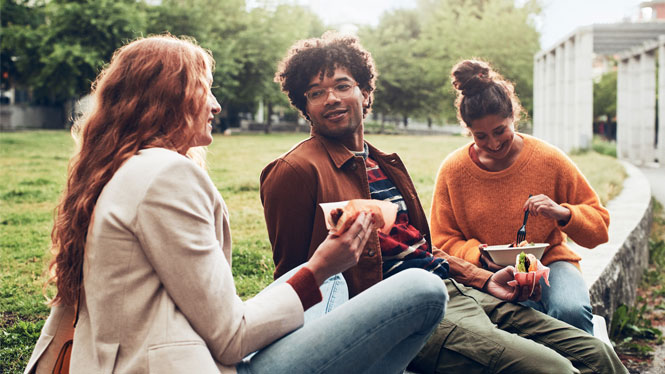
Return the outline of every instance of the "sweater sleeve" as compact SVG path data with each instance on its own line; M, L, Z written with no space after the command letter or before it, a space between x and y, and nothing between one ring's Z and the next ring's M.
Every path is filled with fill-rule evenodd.
M566 185L561 187L565 192L565 196L562 197L562 206L570 210L571 217L567 224L559 228L578 244L587 248L593 248L608 241L609 237L608 231L610 218L607 209L602 206L597 195L581 172L577 168L571 160L567 159L565 165L565 171L568 175Z
M436 257L442 258L448 261L449 265L449 271L450 277L466 286L473 287L482 290L485 285L493 273L468 262L460 258L448 255L447 253L435 247L432 254Z
M448 188L446 175L449 171L445 160L436 177L431 208L431 230L432 242L434 246L453 256L460 258L476 266L480 266L479 258L480 254L478 247L481 243L477 239L471 238L465 238L459 226L454 213ZM453 266L451 262L451 271Z
M289 284L293 287L301 301L304 310L306 310L323 300L322 299L322 295L320 290L317 286L313 273L307 267L303 267L295 273L287 282Z

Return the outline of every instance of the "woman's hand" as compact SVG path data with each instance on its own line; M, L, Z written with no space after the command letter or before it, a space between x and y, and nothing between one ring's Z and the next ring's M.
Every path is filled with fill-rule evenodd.
M556 203L547 196L543 194L539 194L531 197L524 203L523 209L524 211L528 210L530 215L535 216L542 215L544 217L556 220L561 225L567 224L571 216L570 210Z
M522 286L516 285L509 285L508 282L514 280L514 276L515 270L513 266L508 266L496 272L487 282L484 287L484 291L498 298L503 300L520 302L529 299L535 301L540 301L542 289L538 281L535 284Z
M374 222L371 215L362 211L350 228L340 236L329 234L325 240L321 243L311 258L306 266L312 271L317 282L317 285L321 285L326 279L333 275L344 271L351 267L356 265L365 246L374 229Z
M482 244L478 247L481 255L479 259L480 262L483 268L490 271L495 272L504 268L504 266L499 265L494 262L488 252L485 251L484 248L487 247L487 244Z

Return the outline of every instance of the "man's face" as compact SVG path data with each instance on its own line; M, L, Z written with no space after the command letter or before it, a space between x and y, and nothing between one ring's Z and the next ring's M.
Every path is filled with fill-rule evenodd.
M310 80L307 91L310 95L317 90L324 90L316 93L325 96L321 102L314 103L308 98L306 109L311 121L313 132L329 138L340 139L363 131L363 107L369 104L368 93L361 90L348 70L343 67L337 67L331 77L324 75L322 80L319 73Z

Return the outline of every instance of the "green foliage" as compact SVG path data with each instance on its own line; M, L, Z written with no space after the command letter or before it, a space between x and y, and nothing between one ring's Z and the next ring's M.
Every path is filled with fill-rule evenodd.
M244 0L226 0L222 2L211 0L163 0L160 5L147 7L147 35L169 32L174 35L194 37L202 47L209 49L216 61L213 91L221 103L225 102L236 96L236 92L240 86L240 82L235 78L241 70L242 64L237 60L237 56L243 47L238 38L238 34L248 27L248 20Z
M297 40L320 35L322 27L320 20L309 9L299 6L282 4L273 8L269 7L255 8L250 11L247 17L247 27L240 31L237 36L239 48L234 55L234 59L241 67L233 79L239 83L231 99L231 104L241 106L253 111L257 108L255 104L261 101L267 105L269 120L274 106L280 105L288 108L289 104L287 99L273 79L278 63L286 53L291 44Z
M537 1L527 1L519 8L512 0L420 0L415 10L396 10L384 15L377 27L361 29L359 35L376 60L379 74L375 108L376 112L455 122L454 104L455 95L450 83L450 69L460 60L470 58L481 58L487 60L508 79L513 81L524 106L530 113L532 106L533 55L539 50L538 33L533 22L533 16L541 12Z
M1 69L9 75L1 84L30 88L34 103L56 104L85 95L99 71L119 46L139 36L169 32L174 35L194 37L203 47L211 50L216 61L213 92L224 105L223 116L234 117L239 112L255 112L259 102L265 103L269 113L275 108L284 109L293 116L285 97L273 81L277 63L295 40L321 35L326 28L318 17L308 8L282 0L261 0L258 7L248 9L244 0L164 0L158 3L132 0L0 0L2 8ZM513 80L527 111L531 108L533 55L538 49L538 34L533 24L533 16L541 12L536 0L516 6L512 0L421 0L415 9L394 10L384 14L376 27L364 27L359 32L362 41L374 55L380 75L375 96L375 112L394 118L416 118L433 122L451 122L455 120L454 93L450 85L449 72L454 63L463 58L480 57L488 60L509 79Z
M139 11L139 3L132 0L87 0L73 1L55 0L46 3L44 7L33 8L26 5L25 13L31 16L15 20L22 23L10 26L3 38L8 50L12 52L18 83L31 87L35 101L42 103L61 103L66 100L79 97L88 92L93 81L104 63L109 61L113 51L127 41L142 33L145 27L144 13ZM37 18L41 22L30 22Z
M404 117L431 117L438 118L444 104L442 97L442 88L445 80L431 74L426 64L427 60L423 58L426 54L419 47L421 28L420 15L416 10L398 9L383 15L377 29L367 28L361 30L361 37L366 47L372 54L380 75L376 87L374 111L384 114L398 115Z
M610 156L616 158L617 154L616 153L616 143L608 141L603 138L599 136L594 136L592 140L592 150L597 153Z
M595 152L588 151L583 153L571 155L571 158L592 186L593 186L601 201L605 205L622 191L623 185L623 181L626 176L626 172L621 164L617 162L615 158Z
M660 269L665 269L665 241L661 239L659 240L649 239L649 262L654 265ZM665 276L665 274L662 275Z
M13 85L25 81L26 77L21 73L17 67L17 63L12 56L17 56L25 46L18 45L16 39L19 39L16 34L20 32L23 27L36 27L44 21L43 12L43 1L13 0L0 0L0 21L1 25L0 30L0 71L3 73L0 79L0 88L7 89ZM21 65L21 61L17 61Z
M593 115L595 119L601 116L606 116L609 121L616 117L617 91L617 71L609 71L611 72L604 73L597 82L594 82L593 89Z
M654 350L649 345L635 341L636 339L662 341L662 332L657 328L652 326L651 320L644 317L648 307L644 299L638 297L637 306L631 307L624 305L620 305L614 313L610 326L610 337L613 342L622 348L643 355L647 355Z
M0 367L3 373L21 373L30 356L44 324L45 320L31 321L14 321L6 319L4 314L2 317L0 336Z

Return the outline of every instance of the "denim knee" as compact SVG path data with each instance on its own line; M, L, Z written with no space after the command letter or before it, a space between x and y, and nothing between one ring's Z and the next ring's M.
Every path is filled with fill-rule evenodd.
M443 280L437 276L422 269L407 269L390 278L398 277L402 278L402 288L403 292L401 298L403 302L410 302L418 308L436 306L432 308L433 313L428 313L429 319L432 324L437 324L443 318L448 299L448 294Z
M551 316L558 319L587 332L593 335L593 324L592 320L593 316L590 305L585 303L560 303L549 306L548 314Z

